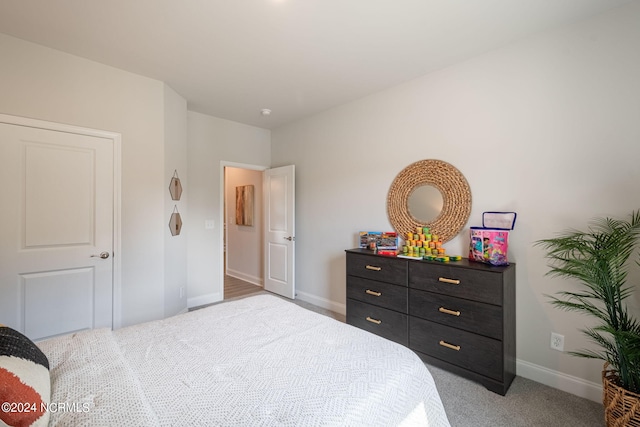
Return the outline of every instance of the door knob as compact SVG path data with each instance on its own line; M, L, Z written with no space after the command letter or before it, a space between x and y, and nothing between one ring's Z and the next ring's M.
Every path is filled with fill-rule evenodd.
M294 240L294 237L290 236L286 237L284 237L285 240L292 241Z
M91 255L91 257L98 257L102 259L106 259L109 258L110 254L108 253L110 252L104 251L97 255Z

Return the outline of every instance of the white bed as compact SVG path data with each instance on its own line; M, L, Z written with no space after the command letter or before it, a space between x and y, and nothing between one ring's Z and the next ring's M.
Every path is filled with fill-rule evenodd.
M448 421L431 375L418 357L405 347L270 295L259 295L213 306L167 319L128 327L114 331L103 329L82 332L37 343L49 359L51 376L51 401L75 409L50 413L50 426L228 426L391 426L402 425L449 426Z

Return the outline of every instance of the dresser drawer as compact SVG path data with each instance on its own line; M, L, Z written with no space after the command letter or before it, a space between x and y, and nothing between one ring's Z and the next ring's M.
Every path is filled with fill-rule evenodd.
M347 323L403 345L408 346L408 316L404 314L351 299L347 299Z
M407 285L407 264L406 260L394 258L386 258L382 256L366 255L347 253L346 260L346 269L347 275L355 276L378 281L390 283L403 286Z
M408 288L406 287L371 280L353 276L347 276L347 297L386 308L404 313L407 313L408 307Z
M503 380L503 349L501 341L496 340L418 318L411 317L409 327L409 348L436 358L499 381Z
M502 274L478 269L464 268L425 262L412 262L409 267L409 287L486 303L501 306L503 302L502 285Z
M414 289L409 289L409 315L415 316L438 323L501 340L503 336L503 311L501 307L492 305Z

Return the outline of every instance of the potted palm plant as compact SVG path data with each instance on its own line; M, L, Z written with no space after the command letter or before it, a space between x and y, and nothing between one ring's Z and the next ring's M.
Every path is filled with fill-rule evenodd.
M549 297L554 306L561 309L578 312L595 318L597 326L581 329L584 333L598 348L567 352L573 356L600 359L605 362L603 372L603 401L605 408L605 420L608 426L640 426L640 323L629 313L625 300L634 292L634 286L627 282L629 268L634 264L640 267L640 262L629 263L629 257L637 255L640 233L640 210L633 212L628 220L605 218L595 219L586 231L572 230L563 233L554 238L540 240L535 243L545 249L550 268L547 275L569 278L579 281L579 290L559 292Z

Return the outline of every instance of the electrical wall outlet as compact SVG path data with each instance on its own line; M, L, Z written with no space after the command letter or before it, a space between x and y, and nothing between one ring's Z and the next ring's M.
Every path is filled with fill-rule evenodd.
M551 335L550 347L555 350L560 351L564 351L564 337L563 335L552 332Z

